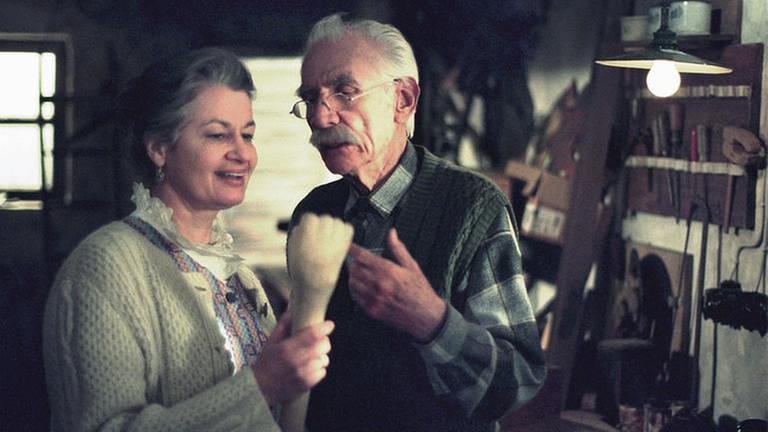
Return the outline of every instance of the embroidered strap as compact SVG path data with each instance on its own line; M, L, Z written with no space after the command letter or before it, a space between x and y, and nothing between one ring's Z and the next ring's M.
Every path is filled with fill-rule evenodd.
M203 274L210 285L215 313L219 324L225 335L228 349L237 370L255 363L267 339L266 334L258 321L258 310L244 293L244 289L238 275L234 274L229 280L227 284L216 278L214 274L194 259L176 244L169 240L148 223L137 217L130 216L122 220L144 236L152 243L160 249L168 253L182 272L197 272Z

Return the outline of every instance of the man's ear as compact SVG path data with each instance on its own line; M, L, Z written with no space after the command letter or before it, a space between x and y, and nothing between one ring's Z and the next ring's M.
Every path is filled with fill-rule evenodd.
M163 167L166 162L167 150L167 146L164 142L154 136L146 141L145 146L147 153L148 157L152 160L156 167Z
M414 77L403 77L398 79L396 90L397 94L397 99L395 109L395 121L398 123L405 124L415 112L420 94L420 88Z

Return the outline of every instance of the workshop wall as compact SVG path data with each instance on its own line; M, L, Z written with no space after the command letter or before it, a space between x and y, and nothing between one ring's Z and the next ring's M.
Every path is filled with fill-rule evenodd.
M82 98L73 107L73 132L87 126L104 112L126 80L138 74L151 61L166 54L205 43L238 47L250 54L299 53L307 25L329 11L358 9L362 7L381 8L381 2L328 1L307 3L297 8L295 2L259 2L240 0L225 3L204 1L98 0L79 1L63 0L0 0L0 32L65 33L71 37L75 59L75 93ZM127 188L123 188L121 165L87 160L72 173L76 187L74 201L107 202L103 207L74 206L50 213L53 236L47 238L40 212L1 212L0 217L0 266L14 270L13 275L0 279L4 297L0 303L0 390L5 396L0 413L0 425L3 430L47 430L48 413L39 348L39 322L48 287L48 277L59 261L85 234L128 210ZM714 392L714 417L768 418L768 339L752 332L713 325L711 321L703 321L700 400L705 407ZM594 25L593 18L602 3L590 0L553 1L551 20L564 20L557 37L542 36L542 50L560 54L537 57L531 67L529 83L538 116L545 115L572 78L581 89L588 83L597 34L579 32ZM767 263L763 251L767 241L761 238L759 230L741 230L720 235L716 226L710 226L706 287L714 287L731 273L741 246L751 246L739 255L739 279L746 290L754 287ZM624 220L623 235L627 240L681 253L685 240L685 227L671 218L637 212ZM768 43L768 8L764 0L744 0L742 43ZM109 150L113 139L111 127L97 127L77 141L76 147ZM763 170L758 177L756 194L757 228L765 224L766 178ZM693 275L697 274L701 223L693 223L688 249L692 255ZM215 24L193 26L193 18L183 13L199 5ZM768 138L768 92L763 91L760 138ZM221 19L224 7L239 8L240 17ZM763 89L768 88L768 67L763 67ZM716 269L718 248L722 257L721 272Z
M701 337L699 407L712 409L713 419L722 425L750 418L768 419L768 362L768 338L755 331L736 329L726 325L716 325L710 320L703 320ZM762 235L766 221L765 203L768 197L765 170L760 170L757 177L755 195L755 229L733 229L724 234L718 225L709 224L704 283L704 288L716 288L725 279L738 279L743 291L754 291L761 279L767 266L765 249L768 244ZM682 253L686 238L685 220L676 221L674 217L638 212L627 217L623 224L623 237L628 241ZM743 4L742 43L757 43L768 44L768 12L764 0L745 0ZM759 136L765 142L768 137L768 82L768 58L764 55ZM694 276L699 272L702 226L701 222L694 222L691 227L687 254L692 256ZM694 292L691 305L699 300ZM738 267L738 274L733 273Z

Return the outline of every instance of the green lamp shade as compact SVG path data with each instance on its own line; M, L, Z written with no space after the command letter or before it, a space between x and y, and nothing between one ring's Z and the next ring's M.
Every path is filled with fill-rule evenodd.
M596 61L596 63L607 66L616 67L641 69L650 70L654 61L663 60L667 60L673 62L680 73L717 74L724 74L732 72L732 69L700 58L675 49L650 47L642 50L629 52L619 56Z

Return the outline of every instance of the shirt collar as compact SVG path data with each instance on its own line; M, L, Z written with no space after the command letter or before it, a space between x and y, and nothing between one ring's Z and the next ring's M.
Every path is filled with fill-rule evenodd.
M243 258L233 251L233 238L228 232L220 212L216 217L211 228L211 244L193 243L182 236L172 218L173 211L162 202L159 198L151 196L148 189L142 183L134 183L131 200L136 204L136 208L132 214L148 223L172 241L188 252L193 252L199 257L206 257L222 259L225 263L224 271L227 277L236 271L239 265L243 262Z
M409 141L397 165L390 176L380 187L367 197L375 210L384 217L388 217L393 211L410 186L416 173L417 165L417 155L412 143ZM361 196L355 188L350 185L350 194L345 208L345 212L349 210Z

